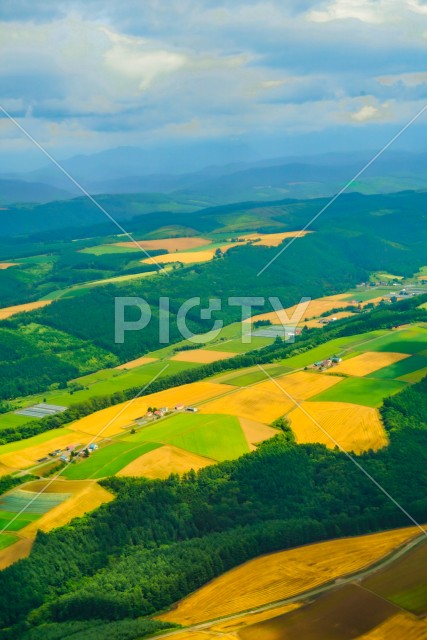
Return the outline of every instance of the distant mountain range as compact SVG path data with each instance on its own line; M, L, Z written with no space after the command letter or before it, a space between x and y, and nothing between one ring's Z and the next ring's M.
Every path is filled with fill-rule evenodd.
M373 156L374 152L367 151L349 155L333 153L308 157L273 158L268 160L215 164L216 160L224 157L224 149L213 149L211 166L196 170L188 170L200 162L195 148L195 155L190 162L188 152L178 167L173 149L166 149L156 155L152 163L148 151L132 147L122 147L91 155L75 156L63 162L64 168L91 194L166 194L177 197L181 203L199 201L205 206L247 200L265 201L274 198L303 198L329 196L348 183ZM392 192L409 189L419 190L427 187L427 154L387 151L348 189L368 194ZM53 165L48 165L36 171L0 177L0 204L21 203L42 203L82 196L81 191ZM234 157L230 151L230 161Z

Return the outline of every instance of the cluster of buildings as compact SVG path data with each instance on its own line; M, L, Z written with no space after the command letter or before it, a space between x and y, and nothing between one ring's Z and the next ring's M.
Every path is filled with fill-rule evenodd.
M328 369L342 362L342 358L341 358L337 356L333 356L330 358L326 359L322 361L315 362L312 367L318 370L321 371Z
M195 407L186 407L182 404L177 404L174 408L170 409L169 407L165 407L157 409L149 410L145 414L144 418L149 419L159 419L167 415L176 411L185 411L194 413L199 410Z

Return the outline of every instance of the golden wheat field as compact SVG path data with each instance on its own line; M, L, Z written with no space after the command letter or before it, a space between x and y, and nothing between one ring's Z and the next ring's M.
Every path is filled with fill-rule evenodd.
M234 393L230 393L221 398L210 401L202 405L199 409L205 413L229 414L263 423L269 424L295 407L295 401L307 399L327 389L341 381L341 377L324 376L316 373L306 372L296 372L276 379L277 385L271 379L248 387L235 389Z
M131 369L147 364L157 361L157 358L147 357L143 356L143 357L138 358L120 365L116 367L115 368L119 370L127 369Z
M329 541L259 557L240 566L215 579L191 595L179 602L176 608L160 616L160 619L186 625L191 625L240 612L295 596L337 578L357 571L374 562L419 533L416 527L363 536Z
M9 267L19 266L19 263L15 263L1 262L0 265L0 270L5 270L11 268Z
M0 570L2 570L13 564L15 562L28 556L31 550L34 540L29 538L20 538L17 542L6 548L0 551Z
M159 408L164 407L172 408L178 404L191 405L227 392L227 390L236 388L227 385L209 382L197 382L180 386L155 393L107 408L85 417L73 423L69 428L79 434L83 433L105 437L123 432L123 428L131 425L136 420L144 416L150 406Z
M195 350L182 351L178 353L170 359L172 360L184 362L192 362L197 363L206 364L218 361L223 359L227 359L236 356L236 353L232 352L227 352L213 351L206 349L193 349Z
M0 320L6 319L15 315L19 313L35 310L46 306L52 303L52 300L43 300L19 305L17 305L8 307L0 309Z
M285 325L290 324L294 325L308 319L316 318L326 312L331 311L336 308L349 306L352 303L343 299L348 296L348 294L338 294L338 295L315 299L312 300L301 307L301 316L299 315L300 309L299 305L295 305L279 312L274 311L254 316L245 322L253 322L261 320L268 320L273 324Z
M75 445L85 443L83 439L70 430L69 433L56 437L52 431L52 439L32 446L31 445L23 449L0 455L0 463L12 469L24 469L36 464L39 459L47 456L49 452L59 449L63 449L68 445L74 444Z
M303 237L313 232L304 230L306 231L294 231L278 233L266 234L250 234L238 237L250 242L257 241L256 244L264 246L275 247L279 246L285 239L297 237Z
M371 449L375 451L387 445L388 440L377 409L354 404L337 402L304 402L301 407L296 408L288 414L292 430L295 435L297 443L321 443L330 448L334 448L336 442L347 451L358 453Z
M359 636L357 640L427 640L427 623L425 619L418 619L410 614L400 613L391 617L383 623L366 634Z
M129 464L116 474L119 476L134 476L138 477L142 476L153 479L162 479L166 478L172 473L182 474L193 469L196 471L200 469L215 463L216 461L170 445L165 445L149 452L140 457Z
M153 257L146 258L140 262L147 264L166 264L180 262L184 264L201 263L209 261L214 258L215 251L211 249L191 252L175 252Z
M39 519L20 530L21 537L34 538L38 529L46 532L66 524L75 517L79 517L114 499L113 495L93 480L72 481L59 479L54 481L48 479L36 481L25 485L25 490L34 492L36 494L42 490L42 489L48 493L68 493L72 496L46 513Z
M143 240L137 241L140 247L147 250L163 250L171 252L180 251L184 251L207 245L212 243L212 240L199 237L177 237L175 238L168 238L153 240ZM133 242L121 242L113 244L116 246L128 248L137 250L136 244Z
M256 445L277 435L279 432L275 429L259 422L241 417L239 421L243 432L250 447L254 449Z
M370 352L369 351L343 361L336 366L333 370L334 373L341 373L354 376L362 377L368 374L388 366L409 357L407 354L387 352Z

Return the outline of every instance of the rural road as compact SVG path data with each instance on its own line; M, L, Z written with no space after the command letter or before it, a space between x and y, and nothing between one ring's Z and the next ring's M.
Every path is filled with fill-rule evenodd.
M355 573L345 576L341 578L337 578L318 587L297 594L297 595L244 611L185 627L159 635L149 637L155 639L170 638L184 632L201 631L210 627L214 624L235 620L245 615L260 613L286 605L294 604L302 601L311 599L329 591L336 589L351 583L359 582L374 573L387 567L408 553L419 544L427 540L426 534L421 533L402 545L401 545L390 553L366 567Z

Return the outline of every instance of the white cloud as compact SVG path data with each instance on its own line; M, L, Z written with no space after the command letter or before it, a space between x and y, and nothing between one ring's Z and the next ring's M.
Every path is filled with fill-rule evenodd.
M418 72L406 73L394 75L383 76L378 78L379 83L384 86L390 86L395 85L401 83L408 87L416 87L427 83L427 71L425 72Z
M384 10L384 6L390 3L379 0L360 0L356 3L355 0L335 0L323 9L309 11L306 18L312 22L323 23L340 20L353 19L368 23L377 24L381 24L386 18Z

